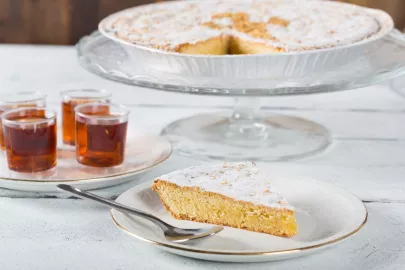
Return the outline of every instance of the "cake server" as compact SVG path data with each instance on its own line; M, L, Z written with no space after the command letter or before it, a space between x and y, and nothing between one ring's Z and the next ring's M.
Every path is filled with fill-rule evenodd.
M223 230L223 226L212 226L207 228L189 229L175 227L148 213L120 204L116 202L99 196L92 193L86 192L72 186L64 184L60 184L56 186L62 190L73 194L80 198L92 200L105 205L109 206L118 211L146 219L153 223L162 231L164 236L171 242L184 242L195 239L198 239L214 235Z

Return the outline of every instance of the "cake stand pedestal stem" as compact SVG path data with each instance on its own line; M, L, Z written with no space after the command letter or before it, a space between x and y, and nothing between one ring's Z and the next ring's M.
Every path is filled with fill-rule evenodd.
M229 141L235 143L239 145L244 145L249 146L253 144L257 145L261 144L261 141L267 144L270 132L271 127L265 123L264 119L260 113L261 103L260 98L243 97L245 98L236 98L235 101L234 111L229 119L229 124L224 134L225 138Z

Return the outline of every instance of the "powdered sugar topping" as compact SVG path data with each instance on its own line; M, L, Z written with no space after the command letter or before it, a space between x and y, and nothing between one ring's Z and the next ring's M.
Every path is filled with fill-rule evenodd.
M280 0L265 0L261 1L247 0L239 0L235 1L182 1L148 5L138 7L122 12L108 20L110 24L108 28L120 38L136 44L169 50L175 50L179 45L187 43L192 44L222 35L232 35L255 42L262 43L288 51L303 50L345 45L365 39L375 34L381 29L381 25L374 15L366 9L353 5L324 1ZM216 17L217 14L233 14L240 13L247 14L249 23L264 23L266 26L264 31L271 35L272 39L254 36L250 33L234 27L235 21L228 17ZM272 23L272 19L279 19L286 21L283 25ZM216 24L216 28L210 27L209 23Z
M240 163L228 163L205 166L190 167L185 169L180 170L158 177L158 179L171 182L179 186L198 187L204 191L215 192L234 199L281 209L293 209L281 195L275 191L271 184L269 177L261 172L255 164L250 162L242 162Z

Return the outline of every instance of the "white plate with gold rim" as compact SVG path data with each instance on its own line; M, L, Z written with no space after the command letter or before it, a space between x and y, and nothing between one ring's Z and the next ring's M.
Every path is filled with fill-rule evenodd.
M77 187L84 189L93 189L112 186L133 180L128 176L133 176L156 166L166 160L172 154L172 148L170 143L162 137L151 135L140 135L128 138L125 153L125 159L123 164L119 166L107 168L98 168L81 165L76 160L75 151L62 148L58 148L58 155L56 167L46 171L35 173L20 173L13 171L8 168L5 151L0 151L0 188L4 188L24 191L47 192L53 192L57 191L56 184L73 184Z
M258 262L288 259L313 253L338 243L352 236L364 226L368 216L366 207L358 198L346 191L328 183L313 179L299 177L295 178L275 177L272 181L274 187L288 199L289 203L295 207L297 221L299 228L299 233L291 238L284 238L227 227L217 235L188 244L171 243L163 237L158 228L148 221L112 210L111 211L112 218L117 227L137 239L153 245L163 250L179 255L198 259L227 262ZM151 189L153 181L148 181L125 192L117 198L117 202L139 209L152 214L173 225L186 228L204 227L210 225L187 221L177 220L170 216L161 203L158 196Z

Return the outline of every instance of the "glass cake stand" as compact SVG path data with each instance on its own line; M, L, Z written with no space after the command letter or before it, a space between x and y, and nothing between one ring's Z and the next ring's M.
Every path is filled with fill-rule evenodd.
M310 94L338 91L363 87L389 79L405 73L405 39L399 31L395 30L385 38L373 43L358 57L343 59L332 59L327 69L322 69L299 76L281 76L239 81L225 78L196 77L180 74L169 74L153 69L139 61L122 45L106 38L97 31L81 39L77 45L77 53L80 64L87 70L106 79L128 84L160 90L202 95L235 97L235 106L233 112L223 113L200 114L175 121L164 128L162 134L170 140L178 153L203 158L223 160L285 160L309 156L326 148L331 142L331 136L327 129L316 123L299 117L273 114L261 111L260 100L264 97L287 95ZM301 69L299 61L294 65Z

